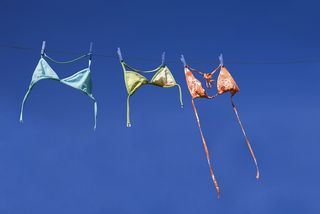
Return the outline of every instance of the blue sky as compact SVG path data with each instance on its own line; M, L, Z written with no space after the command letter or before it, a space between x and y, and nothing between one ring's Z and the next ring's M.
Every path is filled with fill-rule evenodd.
M1 83L0 122L0 212L13 214L116 213L266 213L316 213L320 211L319 137L319 92L320 63L309 63L320 59L319 3L315 1L149 1L26 1L2 0L0 8L0 45L17 45L33 49L27 50L0 48ZM183 53L191 66L200 70L209 71L219 64L217 57L221 51L224 55L225 64L236 80L241 90L234 98L261 167L261 180L255 180L255 169L227 95L214 100L197 100L196 102L212 159L215 172L221 188L221 197L218 201L210 176L179 56ZM98 118L97 131L93 132L93 113L91 100L77 91L53 81L42 81L34 88L25 107L25 121L23 125L19 124L19 112L21 103L40 55L42 40L47 40L47 53L56 59L68 60L88 51L90 41L94 42L92 72L94 94L98 102ZM129 65L142 69L151 69L161 64L161 52L166 50L168 65L182 89L185 108L180 109L177 88L165 89L149 86L142 87L131 99L131 112L132 128L126 128L126 93L121 66L116 57L116 47L121 47L124 57ZM86 60L65 66L51 64L60 77L66 77L88 65ZM277 63L289 61L304 63ZM262 65L256 62L270 62Z

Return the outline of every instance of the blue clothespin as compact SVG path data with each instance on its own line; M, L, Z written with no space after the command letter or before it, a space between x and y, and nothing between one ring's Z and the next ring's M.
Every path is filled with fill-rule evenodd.
M88 67L90 68L91 65L92 55L93 42L90 42L89 53L88 52L89 58Z
M185 68L187 66L186 59L185 61L184 54L183 56L182 54L180 59L184 66Z
M165 52L163 52L162 55L162 64L160 65L164 66L165 64Z
M220 64L222 66L224 66L223 61L223 57L222 53L221 53L218 58L219 58Z
M88 53L91 61L92 57L92 54L93 42L90 42L90 44L89 53Z
M46 41L43 41L42 44L41 52L41 56L43 56L45 51Z
M119 59L122 63L123 60L120 47L118 47L117 51L118 57L119 55Z

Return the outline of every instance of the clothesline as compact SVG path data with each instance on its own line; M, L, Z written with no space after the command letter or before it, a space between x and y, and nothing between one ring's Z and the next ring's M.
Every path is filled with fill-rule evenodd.
M287 64L301 64L316 63L320 63L320 59L310 59L308 60L294 60L272 61L227 61L229 65L230 64L245 64L249 65L262 64L276 65ZM27 51L35 51L39 52L39 48L34 48L17 45L0 44L0 49L15 49ZM112 55L101 54L93 52L91 56L111 59L118 60L118 58L116 54ZM61 53L73 55L79 55L84 54L84 53L68 51L46 49L49 51L47 52L57 53ZM139 61L150 62L159 62L159 59L152 59L141 57L134 57L130 56L130 59ZM167 63L180 64L181 64L181 62L178 57L178 59L176 60L166 60ZM201 61L189 61L188 59L189 64L204 64L209 62Z

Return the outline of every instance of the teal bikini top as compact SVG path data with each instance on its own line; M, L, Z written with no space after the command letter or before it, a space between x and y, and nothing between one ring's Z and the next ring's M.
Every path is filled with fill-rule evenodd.
M64 84L81 91L82 92L94 101L94 129L96 129L97 107L97 103L95 99L92 94L92 84L90 68L91 62L91 58L92 54L91 51L91 47L89 53L72 60L64 62L57 61L48 56L44 51L44 44L41 53L41 57L33 73L32 78L28 90L25 95L22 103L20 115L20 122L23 123L23 115L24 105L31 91L36 84L41 80L49 79L57 81ZM68 77L61 79L59 77L56 73L50 66L46 60L48 59L55 63L64 64L71 63L76 61L88 57L89 59L88 67Z
M165 88L169 88L177 86L179 90L181 107L183 107L181 88L179 84L175 80L169 68L164 64L165 53L163 53L162 58L162 64L154 70L144 71L139 70L131 67L124 62L121 52L120 48L118 48L118 53L119 57L124 73L125 83L128 95L127 98L127 127L131 127L130 116L130 97L142 86L148 84L157 86ZM155 73L150 81L142 75L144 73Z

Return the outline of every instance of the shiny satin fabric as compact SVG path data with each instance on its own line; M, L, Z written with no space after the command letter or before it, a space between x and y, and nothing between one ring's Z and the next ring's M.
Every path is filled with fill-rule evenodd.
M90 68L86 68L66 78L62 79L60 79L56 73L50 66L43 57L41 57L36 67L32 76L32 79L30 83L29 88L25 96L24 97L21 108L20 117L20 122L23 122L23 117L24 105L31 91L36 84L37 83L41 80L48 79L54 80L64 84L81 91L82 92L91 98L94 102L94 129L96 129L97 106L97 103L95 99L92 94L92 82L91 77Z
M175 80L170 70L166 65L162 65L157 68L153 70L147 71L141 71L133 68L129 66L123 61L121 61L122 69L123 67L125 83L128 95L127 100L127 127L131 127L130 114L130 97L142 86L148 84L157 86L165 88L169 88L177 86L179 90L181 108L183 106L181 88L180 86ZM155 73L150 81L140 73L153 73L154 71Z
M221 66L221 69L218 77L217 86L218 94L222 94L228 92L230 92L232 96L234 95L240 90L238 86L233 78L225 66Z

